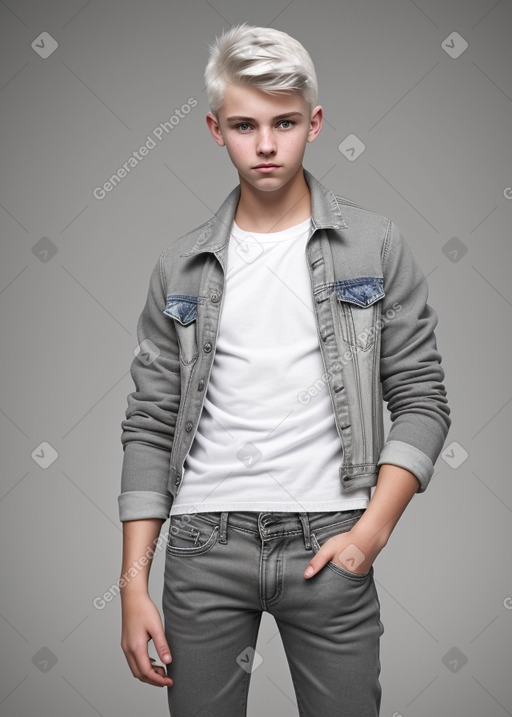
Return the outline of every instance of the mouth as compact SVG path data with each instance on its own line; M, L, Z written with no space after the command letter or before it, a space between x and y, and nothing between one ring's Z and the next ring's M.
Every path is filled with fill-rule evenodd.
M254 167L252 168L254 169L261 172L270 172L275 170L279 168L279 165L277 165L273 163L264 163Z

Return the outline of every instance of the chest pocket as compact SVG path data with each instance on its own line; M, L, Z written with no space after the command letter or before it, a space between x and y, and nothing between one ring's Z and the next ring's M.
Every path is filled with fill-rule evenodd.
M377 334L380 330L381 300L385 295L383 288L383 277L359 277L357 278L335 281L334 286L336 295L341 332L345 342L364 351L368 350L375 342Z
M175 320L176 331L180 348L180 358L184 364L189 364L196 360L198 354L197 341L197 328L198 304L202 301L201 297L190 295L175 295L171 294L166 296L166 305L163 313Z
M171 295L166 296L166 306L163 313L175 319L181 324L185 326L189 324L197 319L197 309L198 297L185 295Z

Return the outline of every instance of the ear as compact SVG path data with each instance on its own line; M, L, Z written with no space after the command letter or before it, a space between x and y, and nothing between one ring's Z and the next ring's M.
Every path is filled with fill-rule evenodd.
M323 122L323 110L322 106L318 105L313 109L311 114L310 123L310 128L308 133L307 142L311 142L315 140L321 130Z
M225 145L220 128L219 122L215 116L212 112L208 112L206 116L206 122L211 135L216 143L220 146L224 146Z

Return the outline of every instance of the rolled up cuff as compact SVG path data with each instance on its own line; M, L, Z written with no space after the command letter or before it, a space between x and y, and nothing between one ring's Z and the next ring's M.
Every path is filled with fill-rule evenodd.
M161 518L165 520L168 518L173 499L171 495L165 495L151 491L131 491L122 493L118 497L119 521L125 521L152 518Z
M395 440L391 440L386 442L381 451L377 465L388 464L396 465L412 472L417 478L420 483L419 494L426 490L434 471L434 466L430 458L424 453L416 447L404 442Z

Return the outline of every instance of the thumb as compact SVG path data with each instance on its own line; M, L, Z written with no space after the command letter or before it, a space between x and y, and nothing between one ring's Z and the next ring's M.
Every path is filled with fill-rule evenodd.
M304 572L304 577L309 578L316 574L328 561L330 556L330 554L326 551L325 546L319 550L308 564Z
M167 642L163 633L153 638L153 643L156 649L159 656L163 663L170 663L172 660L172 656Z

